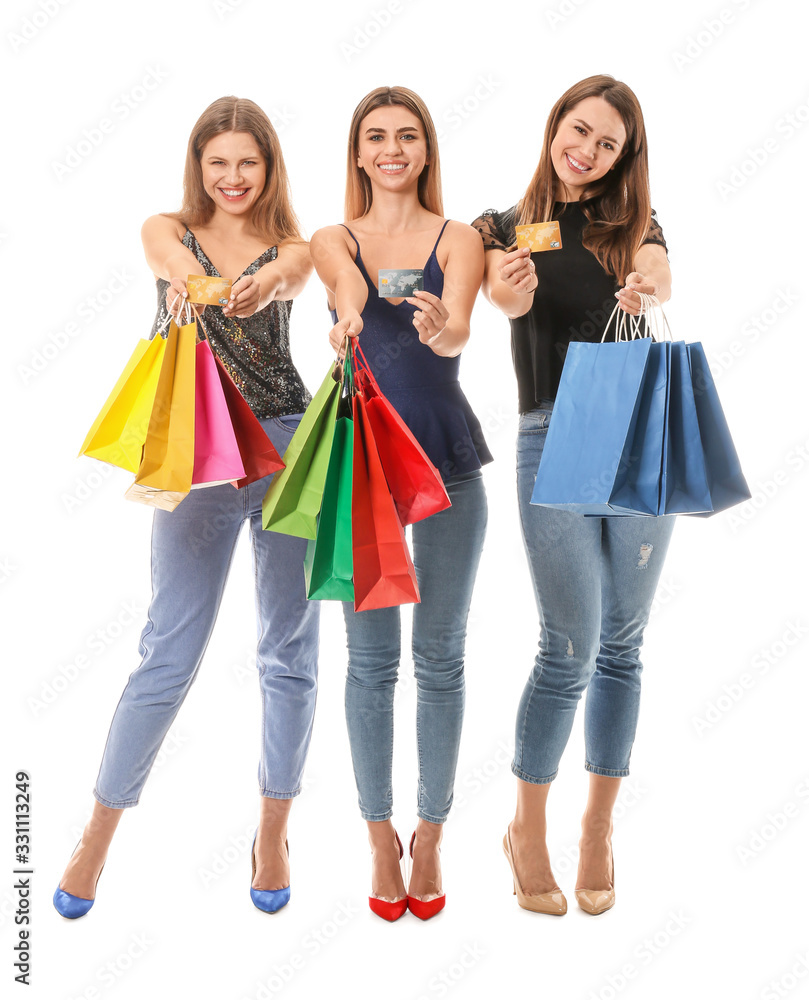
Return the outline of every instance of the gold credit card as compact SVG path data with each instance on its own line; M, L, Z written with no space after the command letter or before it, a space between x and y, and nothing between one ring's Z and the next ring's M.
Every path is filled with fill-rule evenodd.
M207 305L225 305L230 297L232 285L232 279L194 275L188 275L187 280L188 300L193 303Z
M528 248L533 252L562 249L560 227L558 221L553 221L520 226L515 228L517 248Z

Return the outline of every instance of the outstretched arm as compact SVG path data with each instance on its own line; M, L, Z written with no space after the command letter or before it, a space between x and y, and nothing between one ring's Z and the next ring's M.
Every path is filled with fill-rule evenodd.
M327 290L330 306L336 309L338 321L329 334L330 342L334 350L339 352L345 336L358 336L363 326L361 315L367 300L368 288L355 262L348 241L350 237L342 226L332 226L319 230L313 235L311 243L311 254L315 269Z

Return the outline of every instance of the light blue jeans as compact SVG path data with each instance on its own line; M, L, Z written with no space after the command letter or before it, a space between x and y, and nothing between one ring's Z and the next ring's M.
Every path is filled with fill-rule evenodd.
M516 724L516 748L512 771L523 781L545 785L555 778L582 693L587 689L585 712L585 767L589 772L616 777L627 776L639 710L641 665L639 651L674 524L674 517L592 517L529 504L553 409L551 401L542 400L539 407L520 416L517 450L517 482L522 531L534 587L540 622L539 652L520 701Z
M262 499L272 478L266 477L239 491L229 484L193 490L173 512L155 510L152 534L152 599L140 643L141 663L130 677L114 714L94 792L97 801L115 809L136 805L161 744L193 682L214 627L237 539L244 522L249 522L252 539L258 625L257 668L263 708L263 726L258 777L261 796L290 799L300 792L316 703L319 603L306 600L303 567L306 540L261 529ZM284 454L301 414L260 421L279 453Z
M456 477L445 484L453 506L411 526L413 555L421 602L413 606L412 650L417 691L416 725L417 729L418 777L417 816L432 823L444 823L452 803L465 699L464 658L467 619L487 522L487 501L480 471ZM400 608L396 607L355 612L351 603L344 604L349 658L345 695L346 716L361 815L367 821L384 821L392 816L392 773L395 688L401 651Z

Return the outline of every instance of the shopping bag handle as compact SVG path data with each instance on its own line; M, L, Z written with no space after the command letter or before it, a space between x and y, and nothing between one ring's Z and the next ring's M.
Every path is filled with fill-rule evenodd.
M647 330L651 330L652 339L659 341L667 339L674 340L667 318L660 302L656 296L646 293L636 292L642 302L639 317L631 317L630 322L635 324L639 330L640 324L640 316L644 317Z
M201 312L197 309L195 304L187 300L184 304L185 308L190 312L190 321L195 321L197 325L197 341L205 340L213 353L215 353L206 328L203 322ZM200 329L202 332L202 336L200 336Z
M671 330L661 304L656 296L645 293L636 292L640 299L641 304L638 316L632 316L624 311L616 318L621 306L616 304L605 326L601 340L603 344L615 320L615 342L627 342L631 340L649 338L655 341L673 339Z

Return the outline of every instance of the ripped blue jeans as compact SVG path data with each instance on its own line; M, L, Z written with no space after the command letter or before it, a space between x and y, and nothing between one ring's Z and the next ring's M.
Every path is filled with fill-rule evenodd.
M542 785L554 779L573 724L578 703L586 688L585 723L585 767L589 772L615 777L626 777L637 724L640 695L640 648L674 524L674 517L592 517L529 504L551 416L553 402L543 399L539 407L520 416L517 452L517 484L522 531L540 618L539 652L520 701L516 724L516 748L512 771L523 781Z

